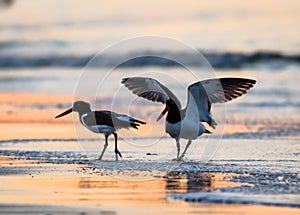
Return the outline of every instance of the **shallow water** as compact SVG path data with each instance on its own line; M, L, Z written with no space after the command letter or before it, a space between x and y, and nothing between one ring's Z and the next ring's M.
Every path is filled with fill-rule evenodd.
M271 214L275 210L279 213L297 214L298 210L294 208L253 205L231 204L202 203L194 204L172 200L169 196L176 195L180 195L188 191L210 191L211 196L214 194L213 189L245 185L245 183L231 182L232 177L238 177L238 174L217 174L203 173L198 175L198 180L193 182L182 175L174 174L170 174L165 178L155 178L151 180L143 181L130 181L109 176L103 174L94 169L90 169L84 165L73 165L36 164L35 161L21 165L14 159L10 160L1 156L1 161L3 161L1 168L1 176L0 193L3 200L0 205L1 209L0 214L22 214L26 213L35 214L119 214L130 214L134 213L153 214L164 214L168 213L175 214L192 214L199 213L222 214L232 213L239 214L251 214L263 211L266 214Z
M43 143L38 140L7 141L1 143L1 156L10 156L25 161L36 161L40 163L67 164L86 164L89 173L93 175L112 176L120 180L141 182L159 178L167 181L173 179L186 181L187 185L183 192L179 195L177 191L169 191L165 198L196 202L243 204L255 204L300 207L299 202L300 195L299 184L299 140L275 140L241 139L227 138L223 139L209 161L202 161L205 159L198 153L204 150L205 145L200 141L194 144L192 149L187 153L186 162L176 162L171 160L176 154L175 144L170 138L165 138L159 144L146 147L133 146L122 141L119 147L124 157L119 161L114 161L113 148L109 147L103 161L96 161L97 153L86 154L87 146L81 146L74 140L66 141L60 140L54 141L45 139ZM233 174L228 181L239 184L235 186L226 185L219 187L214 187L208 184L206 189L202 189L203 179L200 174L209 172L213 174ZM85 140L84 142L95 151L100 152L99 147L103 147L98 141ZM204 179L210 181L215 178L208 179Z

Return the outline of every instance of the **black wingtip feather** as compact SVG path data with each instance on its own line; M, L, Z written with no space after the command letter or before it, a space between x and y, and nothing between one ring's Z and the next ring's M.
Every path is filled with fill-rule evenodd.
M138 125L139 126L143 124L145 124L147 123L136 119L131 119L130 122L131 127L136 128L134 129L138 129Z
M139 124L137 124L133 122L129 124L131 125L131 127L135 129L138 129Z
M130 78L123 78L121 81L122 85L123 84Z
M141 124L145 124L147 123L136 119L133 119L132 122Z

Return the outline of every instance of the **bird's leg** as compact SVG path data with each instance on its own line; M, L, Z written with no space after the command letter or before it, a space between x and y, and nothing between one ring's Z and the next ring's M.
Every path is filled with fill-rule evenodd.
M115 150L116 162L118 159L118 154L122 159L122 156L118 149L117 142L117 134L115 133L113 133L115 140Z
M105 135L105 144L103 149L98 159L98 160L102 160L102 158L108 146L108 135Z
M180 150L180 141L179 143L180 138L178 138L176 139L177 153L177 160L179 158Z
M178 159L178 160L182 160L188 148L192 142L191 140L188 140L188 142L183 152Z
M177 153L177 157L171 160L174 161L180 161L179 155L180 153L180 138L176 138Z

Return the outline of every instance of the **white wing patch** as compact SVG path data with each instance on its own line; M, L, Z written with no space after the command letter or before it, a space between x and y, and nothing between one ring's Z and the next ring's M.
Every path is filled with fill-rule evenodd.
M131 118L127 116L122 116L124 115L120 116L117 116L116 118L121 121L127 122L131 122L130 121Z
M86 113L82 115L80 119L81 119L82 124L91 131L95 133L97 133L110 134L115 132L115 129L112 127L105 125L95 125L89 126L84 122L84 118L89 115L87 114L89 113Z
M96 133L110 134L115 132L115 129L109 126L105 125L93 125L95 126L86 127L90 130Z

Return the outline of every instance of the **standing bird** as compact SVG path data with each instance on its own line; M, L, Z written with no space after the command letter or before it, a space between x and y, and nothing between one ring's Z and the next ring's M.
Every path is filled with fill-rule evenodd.
M137 128L142 124L147 124L144 122L136 119L130 116L120 114L106 110L92 111L90 107L90 104L83 101L77 101L73 103L73 107L58 115L54 118L59 118L72 112L78 112L81 124L93 132L97 133L101 133L105 135L105 144L103 149L98 159L101 160L103 156L108 145L108 138L110 134L113 134L115 139L115 155L117 161L118 159L118 154L122 159L122 156L118 149L117 144L117 133L115 132L119 129L124 128L128 129L131 128L139 129Z
M237 78L231 78L209 79L194 83L188 87L188 99L186 107L182 110L179 99L166 87L158 81L152 78L144 77L131 77L122 79L122 83L135 94L146 99L156 102L160 102L166 105L165 108L157 119L158 121L168 112L165 124L165 130L170 136L176 140L177 152L177 160L182 160L193 139L196 139L204 133L212 133L206 129L202 122L206 122L211 128L215 129L217 122L212 118L211 111L211 105L214 103L224 103L236 98L246 93L249 89L253 87L256 81L251 79ZM181 155L179 157L180 151L180 139L182 138L188 140L186 147Z

